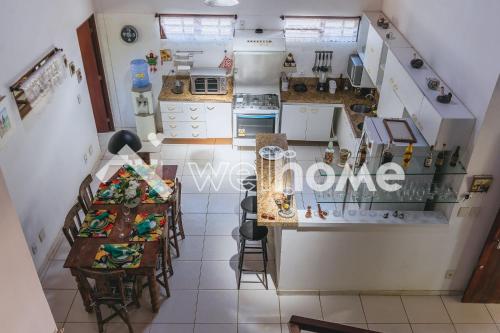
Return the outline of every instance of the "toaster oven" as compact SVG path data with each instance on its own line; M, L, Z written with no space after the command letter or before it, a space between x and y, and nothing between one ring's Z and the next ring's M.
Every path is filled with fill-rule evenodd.
M220 68L192 68L190 75L190 86L192 94L209 95L222 95L227 94L228 90L227 84L226 69Z

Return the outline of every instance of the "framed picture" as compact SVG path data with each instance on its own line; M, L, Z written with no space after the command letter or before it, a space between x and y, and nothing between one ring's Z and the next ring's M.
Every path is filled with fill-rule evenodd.
M12 129L12 125L11 120L6 104L6 100L5 96L0 96L0 142L4 140L6 136Z
M481 175L479 176L473 176L472 184L471 185L470 192L475 192L484 193L488 191L493 181L493 177L490 175Z
M384 119L383 122L385 127L392 142L411 143L416 143L417 141L411 129L406 120L402 119Z

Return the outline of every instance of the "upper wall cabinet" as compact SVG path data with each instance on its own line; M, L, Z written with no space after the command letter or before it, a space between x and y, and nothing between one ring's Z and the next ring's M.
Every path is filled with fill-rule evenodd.
M378 112L381 117L400 117L403 115L396 111L390 109L394 102L389 100L397 97L411 117L415 117L419 110L423 99L423 95L419 88L412 79L405 69L391 51L388 51L387 60L385 68L385 73L381 91L380 103L378 108ZM391 94L390 89L393 93Z
M366 46L365 54L363 64L372 82L376 83L377 81L383 45L383 41L382 39L372 26L370 26L368 32Z
M378 115L383 118L397 118L405 116L410 116L421 133L429 144L441 149L443 144L447 145L447 150L451 150L458 146L466 147L471 138L475 123L475 118L455 95L449 104L443 104L436 101L440 90L432 90L427 85L428 78L436 78L447 92L451 91L425 61L422 67L416 69L411 66L411 60L416 56L421 58L417 53L398 31L390 24L390 29L383 29L377 26L377 20L384 15L380 13L369 12L364 14L363 18L371 23L368 31L366 59L368 54L368 48L371 30L377 32L384 42L380 59L380 65L377 80L377 86L380 91L380 98L378 106ZM372 66L370 60L365 66ZM383 80L379 81L383 75Z

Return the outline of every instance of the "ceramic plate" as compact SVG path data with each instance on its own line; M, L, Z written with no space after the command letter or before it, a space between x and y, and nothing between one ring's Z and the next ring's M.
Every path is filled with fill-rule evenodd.
M268 146L261 148L259 151L259 155L263 158L267 160L278 160L283 158L284 154L284 152L282 148L275 146Z

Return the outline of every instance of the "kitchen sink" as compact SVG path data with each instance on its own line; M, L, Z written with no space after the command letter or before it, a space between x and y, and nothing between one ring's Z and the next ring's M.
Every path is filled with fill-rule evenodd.
M356 112L354 113L364 114L372 112L372 108L370 105L360 104L354 104L350 106L351 111Z

